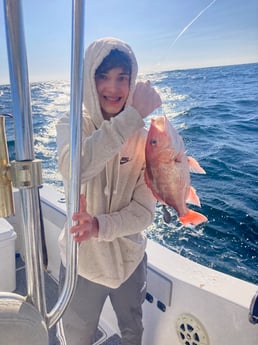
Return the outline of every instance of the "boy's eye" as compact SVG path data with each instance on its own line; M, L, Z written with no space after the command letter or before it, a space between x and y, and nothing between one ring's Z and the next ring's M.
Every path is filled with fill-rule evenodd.
M97 76L96 74L96 79L101 80L106 80L107 78L106 74L98 74Z
M120 81L128 81L129 80L129 76L127 75L121 75L119 78Z

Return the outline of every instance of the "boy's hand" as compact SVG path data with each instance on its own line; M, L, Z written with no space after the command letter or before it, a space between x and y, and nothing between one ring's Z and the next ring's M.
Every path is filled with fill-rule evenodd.
M138 82L136 85L135 92L134 90L132 105L138 112L142 117L143 118L147 117L150 114L156 109L160 107L162 103L159 95L156 90L152 87L150 81L146 81L148 82Z
M74 214L72 219L75 221L78 221L78 224L73 226L70 230L70 232L74 234L74 241L79 242L85 241L88 240L93 237L98 237L98 231L99 231L97 219L89 214L86 209L86 200L84 195L80 195L80 205L79 212Z

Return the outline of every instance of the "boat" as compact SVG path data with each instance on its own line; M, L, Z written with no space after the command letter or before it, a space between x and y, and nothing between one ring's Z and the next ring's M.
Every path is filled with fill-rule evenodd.
M22 101L29 99L26 67L20 65L20 60L24 60L23 32L19 1L5 0L6 15L10 41L9 53L11 58L12 89L17 91L17 97L20 102L16 107L16 121L21 120L24 125L22 129L16 128L16 139L18 143L17 162L11 163L12 175L17 179L3 186L9 215L0 215L14 230L17 237L15 243L16 263L15 288L0 293L0 345L56 345L55 334L56 325L72 296L76 280L77 249L73 241L68 241L70 259L65 287L60 295L58 291L58 280L60 261L57 240L66 219L70 219L71 215L78 205L79 188L74 188L78 192L70 196L67 210L64 195L53 188L42 184L40 176L40 162L34 158L33 149L29 140L31 136L31 117L30 106L27 101L27 116L21 107ZM143 345L253 345L258 343L258 294L256 285L217 271L194 262L175 253L150 239L147 241L148 268L146 300L143 305L143 320L144 326ZM120 345L121 341L118 325L109 300L107 300L104 307L94 345ZM73 82L71 86L80 90L80 69L82 58L82 47L76 54L77 40L75 31ZM74 0L75 16L79 23L75 28L82 27L83 1ZM72 91L72 99L71 114L80 113L81 97L76 99L75 95L81 93ZM72 137L80 138L78 124L75 117L71 126ZM76 164L79 164L79 145L77 140L72 146ZM78 176L71 173L71 183L74 187L78 184ZM10 162L5 162L0 171L5 174ZM13 197L15 214L10 206ZM44 226L44 238L40 231Z
M253 345L257 343L258 337L258 327L250 322L252 300L256 297L257 286L253 284L203 266L175 253L152 240L148 240L147 249L148 260L147 291L146 299L143 306L144 328L143 345L193 345L197 344L208 345L238 345L242 344ZM57 241L60 232L66 219L66 209L64 195L50 186L44 185L40 192L48 256L48 266L47 270L49 286L53 306L53 294L56 299L60 260ZM119 331L114 313L108 299L101 317L99 329L99 338L94 344L120 344ZM17 233L16 250L23 259L25 256L24 238L22 226L20 220L21 215L19 193L16 189L14 193L15 198L16 214L8 220ZM17 267L17 279L21 273L21 267ZM24 291L17 281L17 288Z

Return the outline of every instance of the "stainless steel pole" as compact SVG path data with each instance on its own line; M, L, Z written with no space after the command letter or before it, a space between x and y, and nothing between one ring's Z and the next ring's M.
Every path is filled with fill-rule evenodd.
M82 110L83 76L84 37L84 22L85 0L73 0L73 7L72 33L71 72L71 90L70 94L71 98L70 102L70 126L71 130L70 135L70 149L69 180L68 213L68 229L70 229L73 224L72 217L73 213L79 210L80 178L81 144L81 132ZM48 315L48 328L52 327L59 319L61 317L72 297L76 286L78 254L78 246L73 240L73 236L67 231L66 277L63 290L55 306Z
M31 107L30 88L28 77L27 59L23 23L22 9L20 0L4 0L7 45L9 65L10 82L11 86L15 124L16 154L16 162L12 165L13 170L19 190L21 201L22 219L24 231L26 254L25 258L26 262L27 290L28 298L38 310L44 318L46 314L46 308L44 288L44 276L42 266L42 259L39 214L39 202L38 189L41 182L41 169L40 162L34 160L34 150Z

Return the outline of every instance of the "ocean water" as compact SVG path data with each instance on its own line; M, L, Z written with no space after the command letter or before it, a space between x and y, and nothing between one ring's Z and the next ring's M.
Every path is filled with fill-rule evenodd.
M168 224L164 223L161 205L157 205L155 221L148 231L148 236L170 249L204 265L253 283L258 284L258 152L258 64L241 65L185 70L168 71L141 76L142 79L149 79L160 92L163 103L161 112L165 113L184 139L188 154L196 158L206 171L206 175L191 174L192 184L196 189L201 201L201 208L194 208L208 217L208 222L197 227L184 227L178 223L176 215L172 209L172 222ZM61 177L57 170L57 157L55 135L55 125L61 115L69 110L69 83L65 81L31 83L31 90L35 148L35 156L42 160L44 183L54 186L58 190L63 190ZM9 85L1 85L0 90L0 113L12 113L12 105ZM6 127L10 160L15 159L14 119L6 118ZM146 118L146 125L148 128L150 118Z

